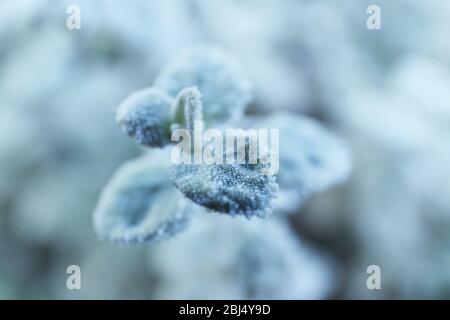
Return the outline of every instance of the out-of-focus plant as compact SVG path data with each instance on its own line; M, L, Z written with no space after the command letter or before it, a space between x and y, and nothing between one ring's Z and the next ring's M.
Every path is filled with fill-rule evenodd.
M171 298L176 299L323 299L334 285L332 266L327 258L312 250L307 244L298 240L292 229L281 219L260 219L249 222L244 219L230 219L225 216L214 216L202 213L193 218L195 223L175 241L168 241L155 246L149 259L150 269L158 275L159 282L156 289L157 297L163 299ZM196 279L196 281L186 281L186 279Z

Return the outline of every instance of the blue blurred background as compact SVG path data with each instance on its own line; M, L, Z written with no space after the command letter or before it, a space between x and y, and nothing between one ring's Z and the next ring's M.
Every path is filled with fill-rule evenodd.
M298 299L361 298L450 298L450 39L450 3L443 0L418 1L277 0L165 0L97 1L3 0L0 4L0 299L231 298L279 298ZM229 244L218 244L223 255L210 251L208 240L186 241L177 248L163 250L158 246L127 246L101 242L96 238L92 224L92 213L102 188L120 163L140 154L141 150L121 133L114 121L115 106L131 92L150 85L162 66L186 48L206 44L219 46L231 52L240 59L254 85L255 100L248 110L249 114L288 110L315 118L346 141L353 156L353 172L346 183L315 196L288 218L299 244L294 250L302 290L289 290L292 274L271 274L271 267L267 268L265 277L276 279L270 293L241 291L239 282L232 283ZM82 290L67 290L65 269L74 263L82 269ZM382 290L368 290L366 268L370 265L379 265L382 273ZM71 4L79 5L81 12L81 30L70 30L66 27L67 7ZM381 30L368 30L366 8L373 3L381 8ZM205 266L191 266L193 257L179 252L205 252Z

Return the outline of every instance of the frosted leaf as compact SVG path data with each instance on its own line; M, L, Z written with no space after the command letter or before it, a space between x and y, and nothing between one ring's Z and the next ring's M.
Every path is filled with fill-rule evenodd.
M98 235L111 241L131 243L156 242L171 237L184 229L187 222L187 211L186 202L181 195L170 183L168 171L167 154L160 151L155 151L145 156L130 161L121 166L104 189L94 214L94 225Z
M244 215L248 218L255 216L262 218L266 217L271 214L272 204L278 186L275 181L275 177L261 174L259 165L243 164L236 165L226 164L198 165L196 164L182 164L171 167L171 178L172 182L183 194L194 202L209 209L234 216L237 215Z
M130 94L119 106L117 112L116 121L127 135L134 138L138 144L150 147L162 147L170 143L171 106L173 99L161 91L155 88L147 88Z
M296 239L295 235L284 222L279 219L248 221L244 219L227 219L227 217L199 214L186 232L180 235L177 241L161 243L150 255L149 264L158 276L159 281L156 290L157 298L164 299L314 299L326 298L333 286L333 272L329 260Z
M202 94L204 113L204 118L206 122L212 121L221 122L238 118L242 116L246 105L251 100L251 89L250 82L240 74L239 68L235 61L225 53L218 49L206 47L188 51L177 60L167 66L156 80L154 85L174 97L183 89L187 87L196 86Z
M174 112L173 121L177 126L181 126L192 132L194 128L194 121L202 121L202 104L201 95L199 91L196 87L190 87L182 90L178 95L175 102L174 107Z
M314 120L299 115L286 112L279 112L261 120L250 121L248 125L263 128L274 128L280 130L279 153L279 170L277 177L281 192L290 192L295 191L303 199L314 193L323 191L336 184L341 183L347 179L351 171L351 160L349 151L343 141Z

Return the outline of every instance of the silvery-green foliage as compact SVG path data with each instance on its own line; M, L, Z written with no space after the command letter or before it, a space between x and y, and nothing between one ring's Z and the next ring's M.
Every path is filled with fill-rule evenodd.
M188 209L187 204L180 193L170 184L168 169L169 162L167 160L168 154L164 150L159 151L153 151L137 159L128 162L121 166L104 189L94 214L94 225L98 235L111 241L128 243L155 242L168 238L183 230L187 222Z
M156 290L157 298L188 299L315 299L324 298L333 285L331 268L328 260L314 252L308 247L299 241L283 220L277 219L248 221L244 219L230 219L224 216L214 216L206 214L199 214L194 219L191 227L185 232L179 235L178 241L165 242L154 248L151 257L151 267L160 280ZM186 279L195 279L195 281L186 281Z
M205 47L187 51L177 60L165 67L155 82L155 86L175 97L183 88L197 86L202 95L203 101L203 115L206 122L221 122L236 119L243 115L244 110L251 97L251 89L250 82L243 76L237 63L227 53L215 48Z
M173 100L163 92L155 88L151 87L143 90L137 91L129 95L119 106L117 111L116 120L126 134L135 139L138 144L150 147L162 147L166 145L170 142L170 127L172 115L171 111Z
M350 153L346 145L342 140L313 119L287 112L278 112L260 120L256 117L250 120L252 126L264 128L278 128L280 133L279 146L279 171L277 175L277 181L280 186L281 198L291 193L294 198L302 200L314 193L324 191L336 184L343 183L348 177L352 168Z
M272 201L275 197L276 191L278 187L274 176L265 175L261 173L261 168L259 165L247 164L213 164L209 165L201 164L182 164L171 167L171 179L173 183L183 194L194 202L202 206L215 211L228 214L232 216L239 215L243 215L250 219L253 216L264 218L270 215L272 211Z

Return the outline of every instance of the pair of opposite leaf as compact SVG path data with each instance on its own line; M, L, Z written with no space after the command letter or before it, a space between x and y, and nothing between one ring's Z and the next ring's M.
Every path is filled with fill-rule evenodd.
M140 158L126 163L118 171L104 189L94 214L94 222L97 233L102 237L112 241L132 243L143 242L155 242L173 235L184 229L191 213L198 210L197 204L210 210L231 215L243 215L249 218L255 216L263 218L271 214L273 201L278 187L274 176L261 174L261 164L170 164L171 131L177 128L192 130L194 121L204 121L206 127L240 120L251 97L250 84L241 74L235 62L220 50L207 48L187 52L177 61L165 68L156 80L153 87L133 93L119 105L116 120L123 131L141 145L153 148ZM280 130L280 139L292 142L280 154L280 165L281 189L297 187L307 193L318 191L344 179L348 173L349 158L345 148L339 141L311 120L279 112L276 116L276 125ZM270 119L250 120L251 125L273 129ZM306 141L301 135L305 133L297 125L307 124L306 129L314 128L306 133ZM341 167L332 165L335 160L346 163ZM314 170L310 169L311 165L304 157L314 162Z

